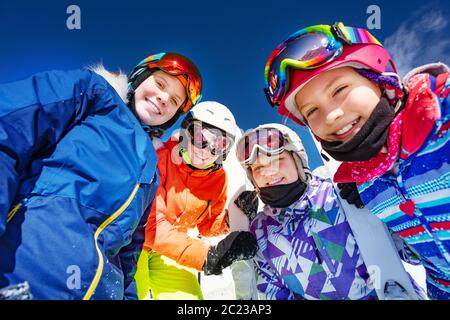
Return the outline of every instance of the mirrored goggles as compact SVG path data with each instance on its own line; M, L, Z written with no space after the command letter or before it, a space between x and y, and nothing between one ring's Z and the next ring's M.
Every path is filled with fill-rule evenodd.
M224 154L228 152L231 147L233 143L234 139L221 130L217 128L211 127L206 125L200 121L192 121L187 127L187 131L190 137L190 140L193 145L199 148L203 149L207 147L213 155Z
M334 60L342 54L344 45L359 44L376 44L381 46L377 39L370 34L367 30L359 28L347 27L340 22L333 25L317 25L308 27L298 31L292 35L275 49L270 56L266 64L264 75L265 86L264 91L267 98L272 107L280 104L282 99L289 89L287 70L288 67L303 70L308 70L318 68Z
M262 128L251 131L243 135L239 140L236 146L236 154L239 162L246 165L253 163L256 159L258 150L268 155L275 155L285 151L286 142L283 133L277 129L273 128Z

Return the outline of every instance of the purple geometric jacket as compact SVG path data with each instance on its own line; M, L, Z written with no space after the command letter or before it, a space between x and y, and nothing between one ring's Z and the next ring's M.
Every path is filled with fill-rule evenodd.
M331 299L335 300L346 299L377 299L375 291L371 286L368 273L345 215L340 206L335 192L331 183L313 176L305 193L293 204L286 208L276 209L266 205L263 212L259 213L251 223L250 229L257 239L259 247L256 257L257 283L258 290L264 295L264 299L272 300L317 299Z

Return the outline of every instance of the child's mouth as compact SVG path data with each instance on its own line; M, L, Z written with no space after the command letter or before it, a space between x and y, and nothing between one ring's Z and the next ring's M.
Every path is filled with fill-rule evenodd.
M278 178L267 183L267 186L273 186L278 184L283 181L284 178L282 177L280 178Z
M152 112L156 114L161 115L161 111L160 110L150 99L146 98L145 99L145 100L149 105Z
M207 155L203 156L203 155L194 151L194 154L197 159L203 162L209 159L209 157Z
M357 124L360 122L361 118L360 116L359 118L353 121L341 129L334 133L334 136L340 140L344 140L347 138L351 137L357 128Z

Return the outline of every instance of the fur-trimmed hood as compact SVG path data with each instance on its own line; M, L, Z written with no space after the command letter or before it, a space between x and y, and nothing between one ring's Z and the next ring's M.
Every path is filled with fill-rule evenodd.
M89 66L88 69L96 73L104 78L112 86L122 99L126 103L128 103L127 95L128 89L128 80L127 75L120 70L117 72L113 72L106 70L102 64L96 64L98 65Z

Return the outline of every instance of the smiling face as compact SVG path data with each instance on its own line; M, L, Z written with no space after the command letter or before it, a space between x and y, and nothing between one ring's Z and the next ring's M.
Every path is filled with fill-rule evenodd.
M373 82L362 76L350 67L345 67L330 70L319 75L306 84L295 96L295 101L298 109L306 121L313 133L321 139L327 141L338 141L347 142L357 133L366 122L380 100L381 94L380 88Z
M214 163L219 157L219 155L215 155L211 154L210 149L207 147L203 148L203 149L199 146L194 146L191 142L187 142L187 151L192 165L197 168L204 168Z
M157 126L165 123L171 119L186 100L186 89L177 77L168 74L160 70L157 70L151 74L148 78L139 85L135 91L135 102L136 112L141 120L148 125Z
M259 153L257 159L250 167L254 181L258 187L268 187L293 183L299 179L297 168L293 157L289 151L284 151L278 155L268 156L263 153Z

